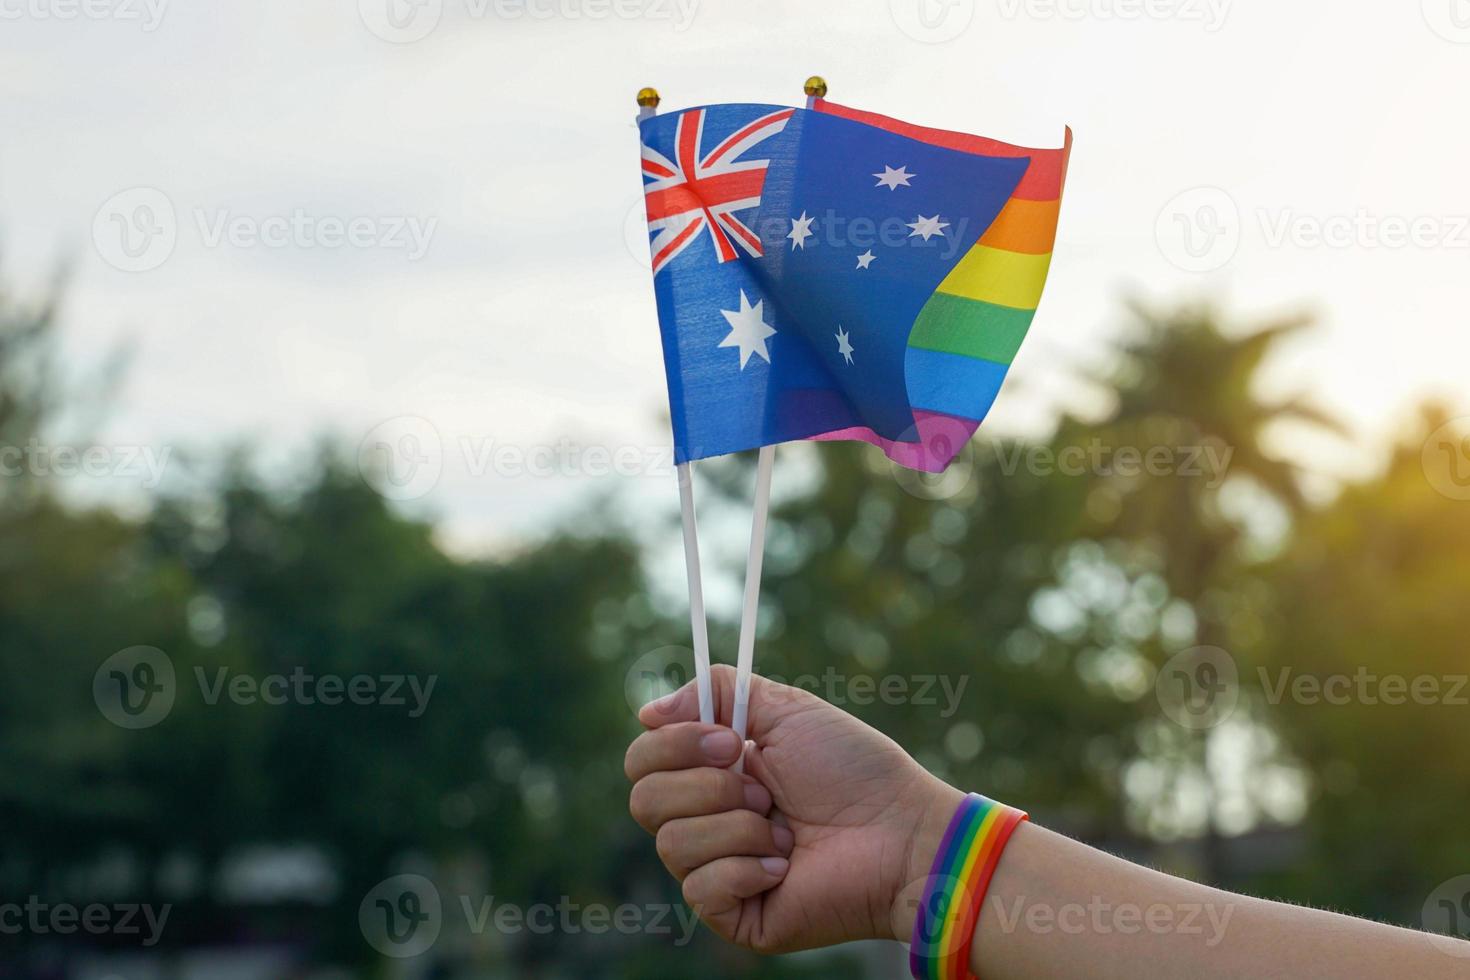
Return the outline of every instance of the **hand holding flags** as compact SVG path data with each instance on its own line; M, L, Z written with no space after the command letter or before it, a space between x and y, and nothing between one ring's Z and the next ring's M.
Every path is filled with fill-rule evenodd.
M656 117L657 93L640 92L642 168L686 539L701 704L708 704L707 664L689 462L760 446L756 502L741 632L735 727L743 736L743 693L748 687L773 445L795 439L859 439L873 443L901 465L932 472L944 470L986 416L1030 323L1049 267L1071 138L1060 149L1030 150L984 138L919 127L825 102L825 82L809 80L807 109L741 104L708 106Z

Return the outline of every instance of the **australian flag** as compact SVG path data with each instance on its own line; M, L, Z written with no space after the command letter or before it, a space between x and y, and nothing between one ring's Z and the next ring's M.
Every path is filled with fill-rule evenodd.
M909 342L922 312L935 310L936 294L992 227L1033 164L1012 146L999 153L978 152L829 111L731 103L654 116L640 123L645 198L676 455L681 462L803 438L859 438L882 445L892 458L925 469L943 468L959 447L926 447L937 420L953 420L966 440L995 395L1010 359L977 369L972 353L948 362L944 351L915 350ZM945 302L935 329L947 336L995 314L992 303L956 296L971 307Z

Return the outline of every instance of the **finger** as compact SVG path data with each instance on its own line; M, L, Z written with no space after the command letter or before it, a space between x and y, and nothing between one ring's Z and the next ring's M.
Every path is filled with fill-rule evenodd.
M656 728L673 723L699 721L699 709L696 683L691 681L672 693L647 703L639 710L639 720L645 727Z
M756 675L751 680L747 736L758 740L786 716L822 701L809 692L778 683ZM697 721L699 716L697 687L694 681L676 691L646 705L640 710L639 721L647 727L654 729L681 722ZM728 665L712 665L710 678L717 723L727 725L732 721L737 671Z
M747 810L742 809L709 815L671 820L659 829L656 836L657 850L666 867L677 879L682 880L693 870L718 859L733 856L788 857L795 839L791 831Z
M659 728L644 733L634 740L625 757L625 774L635 783L652 772L688 769L707 766L727 767L737 759L742 749L741 741L731 729L696 723L686 723Z
M739 775L728 769L704 767L695 769L653 772L636 782L630 794L629 809L635 820L650 833L656 833L659 827L673 819L711 814L740 809L763 815L771 809L771 794L752 777Z
M721 858L695 869L684 879L682 889L685 900L711 929L726 939L733 939L740 923L742 903L778 885L789 871L789 860L779 857L756 857L740 856Z

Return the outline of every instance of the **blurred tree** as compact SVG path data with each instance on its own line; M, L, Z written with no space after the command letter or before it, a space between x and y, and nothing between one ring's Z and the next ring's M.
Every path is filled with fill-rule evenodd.
M398 690L403 706L293 703L277 708L221 702L199 720L190 765L171 774L165 805L174 811L209 814L196 831L202 849L249 841L311 841L334 856L353 915L344 919L338 955L361 949L354 903L404 858L449 861L465 854L489 865L486 892L530 899L547 880L586 889L597 883L605 793L622 787L620 768L605 762L589 767L606 746L606 731L625 729L619 668L590 654L594 610L603 602L625 603L642 590L641 574L627 542L560 538L502 563L463 564L449 558L433 544L431 527L394 516L357 473L324 456L317 479L302 493L286 499L236 473L215 502L172 502L150 524L159 553L181 555L196 582L195 609L207 610L208 629L197 629L175 660L200 690L235 675L409 679Z
M0 443L8 469L0 482L0 670L13 681L0 687L0 892L79 900L101 895L179 903L168 938L174 943L217 942L236 933L240 910L221 874L259 848L313 848L327 856L337 879L328 907L281 919L264 909L249 913L259 936L297 941L334 961L361 962L371 954L357 927L357 903L373 884L405 865L448 868L465 859L486 870L469 888L520 902L618 895L629 825L620 801L627 794L615 746L634 725L623 695L622 650L647 647L653 624L634 547L619 535L560 535L499 562L462 563L435 546L432 527L394 515L356 472L325 451L298 493L260 483L240 460L188 497L160 498L143 521L65 504L52 481L16 454L47 450L46 431L63 403L50 366L56 302L26 308L0 295ZM176 674L176 698L166 718L154 727L130 732L111 724L93 700L92 677L112 653L139 644L163 650ZM300 675L311 698L315 678L412 678L419 688L398 687L403 706L235 703L230 683ZM657 857L640 848L638 862L652 881Z
M1470 805L1470 757L1463 749L1470 709L1466 641L1470 634L1470 607L1463 601L1470 536L1470 504L1438 492L1426 476L1426 439L1450 419L1444 406L1430 405L1396 445L1380 475L1346 489L1331 506L1309 516L1273 571L1265 654L1252 663L1272 697L1271 715L1314 774L1314 804L1304 824L1311 844L1308 857L1269 883L1296 900L1348 908L1383 918L1414 922L1431 891L1444 880L1470 871L1470 844L1464 832L1464 815Z
M1244 330L1228 327L1209 304L1161 311L1136 302L1129 307L1133 320L1109 370L1097 378L1112 395L1116 407L1097 425L1066 420L1056 438L1063 444L1099 443L1109 451L1106 468L1093 474L1087 537L1127 541L1147 554L1147 574L1158 576L1166 592L1154 618L1154 629L1139 629L1112 649L1123 659L1142 655L1156 671L1169 655L1196 648L1173 667L1191 677L1213 648L1243 653L1259 642L1260 559L1283 545L1305 506L1297 464L1267 448L1271 437L1284 423L1341 434L1340 424L1297 397L1266 401L1257 391L1261 367L1275 350L1310 323L1299 316ZM1235 726L1192 732L1153 712L1140 719L1132 739L1135 759L1126 769L1133 826L1158 837L1202 837L1201 874L1213 881L1227 880L1220 834L1248 829L1273 816L1273 801L1257 791L1256 781L1227 780L1218 762L1223 742L1233 739L1233 751L1271 744L1269 733L1249 730L1249 696ZM1270 766L1275 762L1267 751L1251 765ZM1150 472L1151 453L1163 464Z
M51 364L53 330L59 302L59 288L51 292L38 304L27 303L13 295L0 284L0 445L7 447L4 478L0 485L0 508L17 511L31 501L36 488L32 474L16 453L34 439L39 438L43 424L56 407L57 392Z
M0 670L9 681L0 687L0 819L8 831L0 849L0 891L23 894L25 889L54 892L74 874L79 854L102 854L99 827L150 817L146 791L120 775L126 747L92 702L92 676L107 655L145 635L166 643L181 632L182 591L174 567L143 564L144 538L136 525L107 512L77 512L62 503L47 484L47 433L63 407L61 388L52 366L59 287L36 305L0 292L0 554Z
M1470 864L1460 825L1469 773L1452 747L1463 725L1454 707L1315 706L1266 697L1279 672L1457 672L1467 623L1455 595L1468 542L1460 506L1427 486L1412 434L1378 477L1315 509L1304 502L1293 465L1268 450L1270 427L1288 419L1334 428L1299 401L1265 402L1254 390L1260 364L1299 323L1228 332L1208 308L1162 313L1142 309L1112 371L1093 380L1112 396L1101 420L1064 417L1046 441L976 440L947 474L931 479L892 467L870 446L784 446L762 604L761 672L805 685L892 734L939 774L1028 805L1058 828L1118 846L1188 837L1205 840L1204 874L1232 872L1221 838L1270 820L1305 820L1309 859L1254 882L1296 898L1404 920L1433 883ZM261 482L243 453L188 496L159 497L142 519L65 503L51 483L26 468L0 478L0 671L0 893L82 898L105 894L176 903L169 945L284 940L318 961L370 969L375 959L357 927L357 903L380 879L409 869L433 875L454 918L463 898L511 903L677 903L679 893L627 812L621 757L659 647L688 641L682 610L669 619L647 588L638 543L613 522L591 519L496 560L456 561L435 543L433 526L395 513L330 446L311 461L297 489ZM798 977L857 971L852 953L764 962L698 934L689 949L657 937L464 935L462 929L435 949L444 962L480 974L508 963L516 975L658 978L688 975ZM55 302L26 307L0 294L0 449L40 441L66 398L48 367ZM1153 688L1161 662L1205 643L1227 649L1242 667L1242 708L1202 738L1164 719ZM164 650L177 674L177 701L163 722L138 732L115 727L92 700L92 676L113 652L142 643ZM237 703L226 693L232 679L413 677L428 706L415 717L412 688L403 704ZM274 848L323 855L333 886L321 894L261 905L232 893L226 875ZM745 509L750 461L733 457L700 469ZM1130 472L1118 450L1169 450L1164 472ZM1282 801L1282 785L1313 794L1306 814ZM734 649L734 624L714 623L714 649Z

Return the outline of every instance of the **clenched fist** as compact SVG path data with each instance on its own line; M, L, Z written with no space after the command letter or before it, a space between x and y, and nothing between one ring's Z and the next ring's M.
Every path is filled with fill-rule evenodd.
M743 747L731 728L698 723L697 693L692 684L641 709L640 720L647 729L627 751L625 770L634 784L629 807L635 819L656 838L658 852L668 870L682 882L684 897L713 931L734 943L762 952L783 952L869 938L908 938L921 886L948 821L963 795L928 773L889 738L810 693L757 677L752 680L749 710L749 742ZM718 722L727 726L732 712L735 671L721 664L713 669L712 682ZM745 775L731 770L744 748Z

